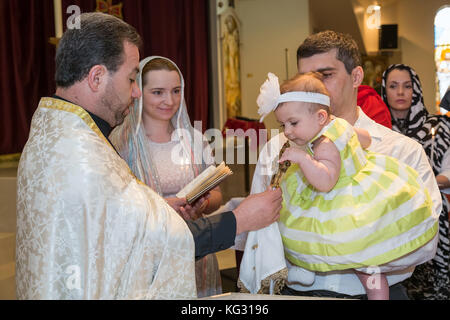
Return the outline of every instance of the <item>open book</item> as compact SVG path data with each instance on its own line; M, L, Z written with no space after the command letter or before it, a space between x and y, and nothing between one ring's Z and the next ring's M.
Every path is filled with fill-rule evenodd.
M205 170L175 195L179 198L187 197L185 198L190 205L207 192L215 187L223 180L228 176L232 174L232 171L227 167L223 161L219 166L215 167L216 166L212 165Z

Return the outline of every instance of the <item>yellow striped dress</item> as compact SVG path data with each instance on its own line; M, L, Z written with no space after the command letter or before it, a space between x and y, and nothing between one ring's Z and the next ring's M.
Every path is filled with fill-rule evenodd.
M363 150L352 126L344 119L334 118L312 141L323 135L333 141L341 155L341 169L338 181L334 188L327 193L317 191L306 180L297 164L292 164L283 178L281 185L283 196L283 206L280 216L279 227L282 237L286 258L293 264L313 271L328 272L328 271L379 266L399 258L422 246L434 237L438 229L437 221L432 216L432 203L429 193L424 188L420 178L415 170L391 157ZM310 147L309 152L313 153Z

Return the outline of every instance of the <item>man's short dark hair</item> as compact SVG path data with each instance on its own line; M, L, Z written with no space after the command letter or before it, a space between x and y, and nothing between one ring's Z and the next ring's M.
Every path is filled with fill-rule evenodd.
M330 50L337 49L337 53L336 58L344 64L348 74L350 74L354 68L361 65L361 56L357 45L354 39L349 35L329 30L310 35L299 47L297 51L297 62L302 58L307 58L317 54L329 52Z
M94 65L104 65L110 73L114 73L124 61L124 42L126 41L137 46L139 48L142 43L141 39L135 28L123 21L111 15L95 12L97 13L84 13L80 15L80 29L68 29L64 34L60 41L57 49L55 61L56 65L55 80L58 87L66 88L85 78Z

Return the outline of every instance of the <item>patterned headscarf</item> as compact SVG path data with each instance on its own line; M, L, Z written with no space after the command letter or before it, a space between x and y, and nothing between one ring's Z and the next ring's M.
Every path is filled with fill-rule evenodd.
M441 171L443 156L450 146L450 122L448 117L444 115L430 115L427 111L424 105L420 81L418 76L412 68L406 65L400 64L395 64L388 67L383 74L382 85L382 98L391 110L387 100L386 90L387 76L393 69L407 70L410 74L413 85L413 94L411 108L402 126L397 119L392 118L393 130L404 134L419 142L423 147L433 169L435 175L438 175ZM419 265L411 278L407 279L404 283L408 290L409 294L419 299L443 299L448 300L450 297L449 282L449 266L450 262L449 239L449 228L448 213L449 203L445 195L441 191L442 206L442 210L439 217L439 240L435 257L428 263ZM432 133L432 128L434 128L434 136Z
M112 143L116 148L121 156L128 164L130 168L137 178L144 182L159 194L162 195L159 175L149 149L148 139L142 124L143 100L143 93L140 98L135 100L134 106L132 110L121 125L116 127L112 132L109 137ZM203 157L203 148L208 144L201 133L193 128L188 115L184 98L184 90L185 86L183 77L178 67L174 62L167 58L158 56L151 56L142 60L139 65L139 73L136 80L141 92L143 92L143 86L142 71L147 64L152 60L157 58L166 60L176 67L180 77L181 85L181 94L180 105L177 111L171 120L172 124L175 129L172 138L180 141L186 158L191 159L191 166L195 177L206 167ZM199 146L194 146L195 142Z
M392 114L391 106L389 106L386 92L387 76L393 69L407 70L410 74L413 87L412 103L407 116L403 121L392 117L392 130L399 132L419 142L423 147L432 165L433 170L436 176L441 171L441 167L443 156L450 146L450 122L448 117L444 115L433 115L429 114L424 105L421 83L417 74L411 67L403 64L392 64L383 72L381 94L384 101L389 108ZM435 131L433 139L432 127Z

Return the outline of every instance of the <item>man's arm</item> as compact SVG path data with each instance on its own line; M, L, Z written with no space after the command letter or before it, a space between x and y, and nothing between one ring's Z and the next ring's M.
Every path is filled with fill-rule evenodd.
M416 149L412 148L412 153L416 150L417 159L414 159L414 157L411 153L410 157L412 163L416 162L415 166L408 163L408 160L403 161L412 167L418 172L420 177L424 184L424 188L428 190L432 199L434 212L434 216L437 221L441 213L442 209L442 200L438 185L437 184L436 178L430 165L427 157L424 150L421 145L417 141L412 141L416 143L417 147Z
M193 236L195 245L195 259L199 259L211 253L217 252L228 248L235 244L234 243L236 232L236 218L232 211L224 212L224 213L198 219L194 220L187 220L185 221Z
M186 222L193 235L195 244L195 257L198 259L208 254L226 249L233 245L236 235L241 233L260 229L269 225L278 219L282 200L280 188L275 190L270 190L260 193L251 195L242 201L237 208L231 211L220 214L202 218L193 221L189 220Z
M372 142L368 150L394 157L399 160L408 165L417 171L422 181L424 186L429 192L433 202L433 209L434 217L438 218L442 209L442 202L440 192L431 166L423 148L418 142L397 132L390 130L383 126L376 123L365 115L361 115L354 127L360 127L368 130L372 138Z
M382 126L375 124L378 128L379 132L382 132L381 139L372 139L372 144L369 148L369 150L391 156L399 160L408 165L417 171L425 189L429 191L433 205L433 219L438 220L442 209L442 201L440 192L433 172L428 159L422 146L416 141L399 133L389 130ZM411 261L410 265L416 265L432 259L435 255L438 238L436 235L428 244L416 250L414 254L409 254L409 256L414 257L418 262ZM365 128L371 132L367 125Z

